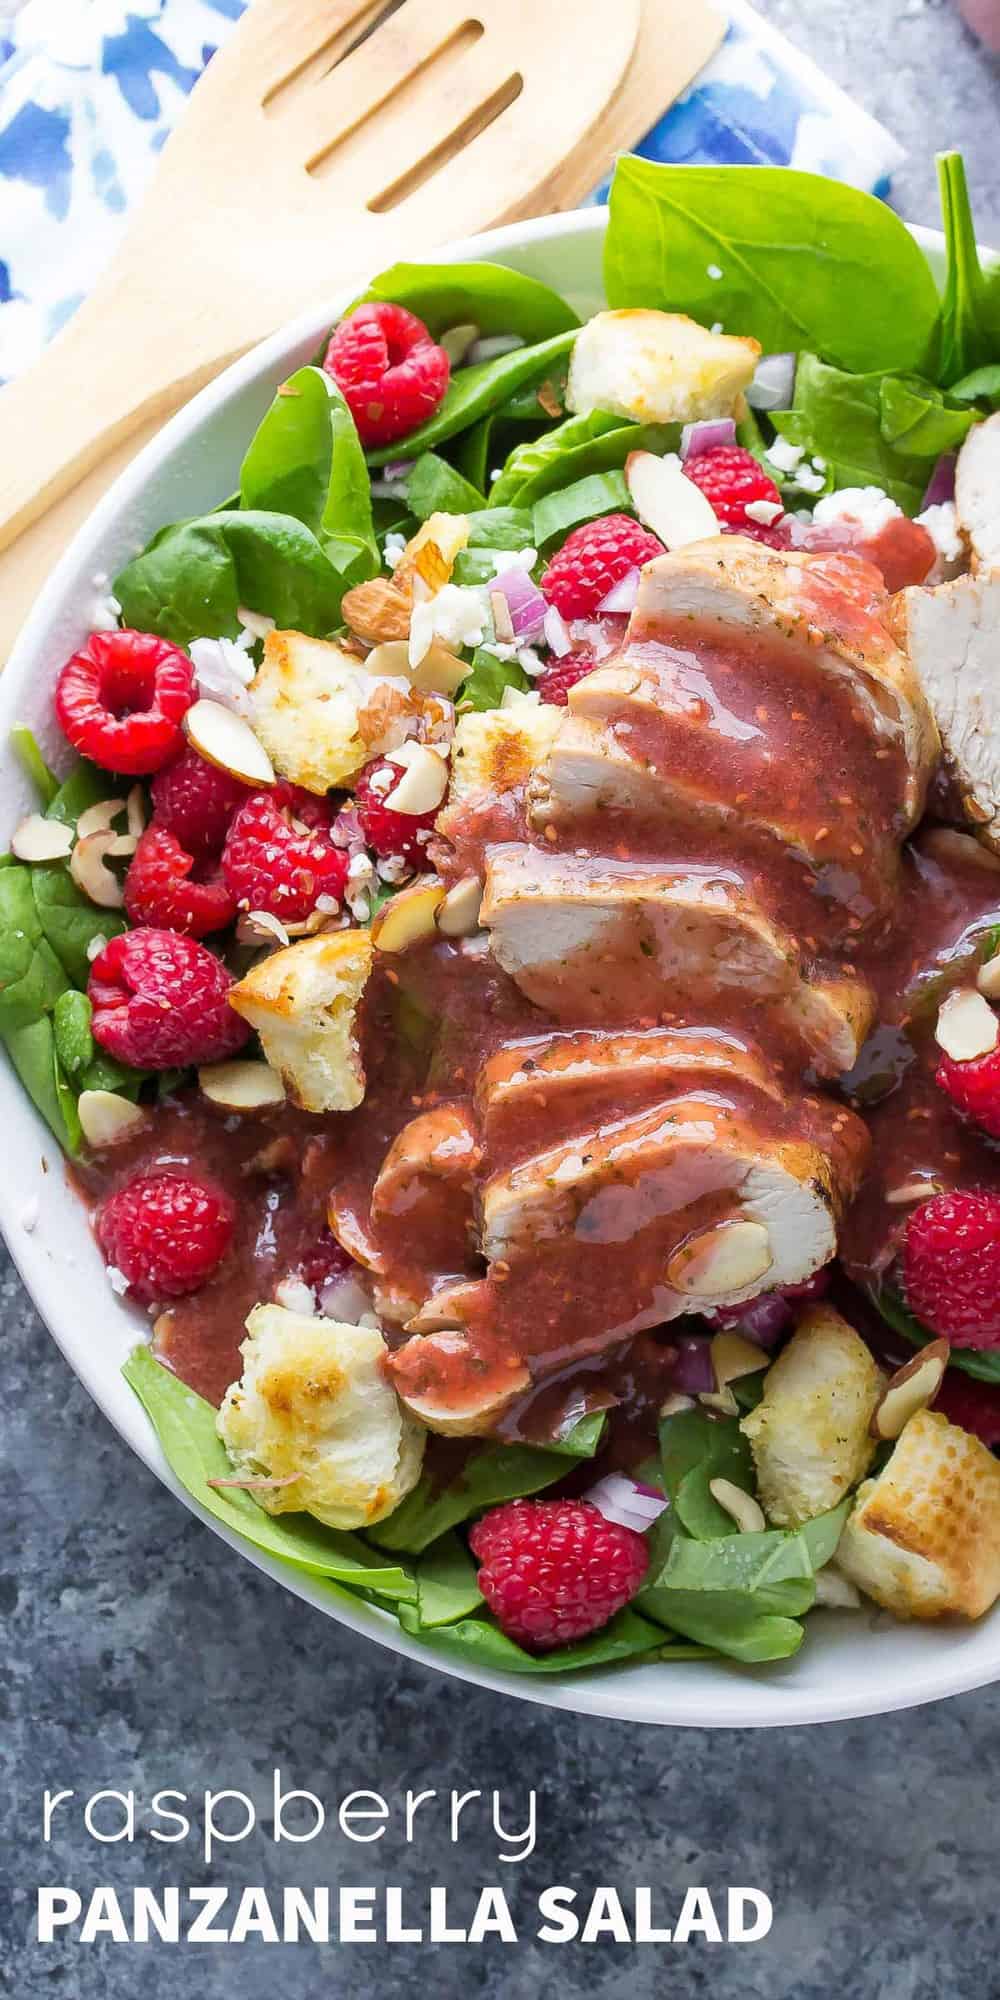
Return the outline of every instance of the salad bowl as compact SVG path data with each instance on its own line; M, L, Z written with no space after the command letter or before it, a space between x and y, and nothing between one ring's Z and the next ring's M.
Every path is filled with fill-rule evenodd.
M198 1505L170 1470L147 1416L120 1372L142 1329L135 1308L110 1291L84 1206L65 1173L55 1144L6 1064L0 1076L8 1164L0 1186L0 1225L29 1292L67 1360L115 1429L167 1486L229 1545L315 1609L393 1651L468 1681L572 1711L653 1725L768 1727L849 1718L909 1706L979 1686L1000 1677L1000 1613L963 1627L897 1625L870 1605L849 1618L825 1611L810 1628L809 1643L792 1661L760 1668L703 1658L524 1678L435 1652L376 1605L255 1549ZM9 744L13 726L26 724L57 769L64 760L52 711L51 688L61 665L92 629L109 582L166 521L210 511L236 484L246 442L289 373L313 358L326 329L358 293L353 284L319 310L299 319L227 370L173 419L117 482L50 577L0 683L0 733L5 832L32 806L27 779ZM441 262L497 262L558 289L583 317L602 307L602 253L607 211L593 209L526 222L454 245ZM942 240L929 231L911 232L939 277Z

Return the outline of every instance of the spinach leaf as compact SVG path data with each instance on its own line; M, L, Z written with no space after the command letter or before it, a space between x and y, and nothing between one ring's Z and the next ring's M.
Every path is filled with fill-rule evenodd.
M723 1477L747 1492L754 1491L753 1465L749 1445L735 1419L713 1418L699 1407L666 1418L660 1425L659 1440L665 1491L686 1534L701 1540L733 1535L733 1520L710 1494L710 1481Z
M1000 363L992 363L975 369L950 385L947 393L950 401L963 403L986 402L994 409L1000 406Z
M76 1080L80 1090L108 1090L136 1101L142 1085L151 1073L140 1070L126 1068L98 1047L93 1058Z
M542 498L533 508L533 543L539 550L555 539L563 539L574 527L608 512L634 512L633 503L623 473L618 470L604 473L595 473Z
M245 1489L209 1487L208 1479L232 1477L232 1468L216 1430L216 1411L155 1360L149 1349L140 1345L132 1354L121 1371L148 1414L172 1472L201 1507L251 1544L305 1572L362 1587L390 1599L416 1599L416 1584L408 1566L390 1565L356 1535L330 1529L306 1514L271 1517L262 1509Z
M95 1045L91 1029L92 1007L85 993L72 989L60 995L53 1010L53 1026L56 1056L67 1077L77 1078L78 1073L85 1072L95 1058Z
M588 444L607 433L621 429L623 421L620 417L597 411L589 414L571 416L541 437L527 441L514 448L490 491L490 507L513 504L521 487L556 460L582 445Z
M469 547L496 550L517 550L530 546L533 524L531 511L516 507L492 507L469 514Z
M648 1580L636 1601L638 1607L673 1631L745 1662L788 1657L801 1645L802 1631L796 1621L815 1600L815 1571L833 1556L852 1503L850 1499L798 1531L768 1530L759 1534L734 1534L710 1540L695 1540L677 1529L668 1511L651 1530Z
M485 508L485 494L466 479L444 459L435 453L427 452L420 457L406 483L407 500L410 511L422 522L436 512L467 515Z
M663 1622L670 1630L679 1632L712 1651L746 1664L760 1664L792 1657L800 1648L805 1637L803 1625L793 1617L758 1611L751 1601L720 1595L709 1598L690 1591L672 1590L663 1596ZM644 1590L635 1601L653 1617L660 1616L660 1598Z
M320 368L304 367L283 383L250 444L241 469L241 507L246 510L293 517L310 530L339 571L357 582L378 574L380 559L373 527L370 482L364 455L351 413L335 381Z
M1000 297L994 279L987 279L980 264L963 160L957 151L938 154L937 167L947 256L946 277L942 303L937 378L946 385L995 360L1000 342Z
M415 456L457 435L509 400L515 390L569 350L575 341L575 327L534 346L518 349L485 362L457 371L437 412L406 439L406 449L409 456ZM380 466L399 456L399 445L389 445L369 454L369 465Z
M606 1421L602 1413L582 1419L556 1446L484 1445L473 1450L456 1477L442 1487L425 1471L417 1485L390 1517L367 1532L369 1540L386 1550L419 1553L451 1528L501 1501L533 1494L567 1474L572 1459L591 1458L598 1448Z
M400 1604L398 1616L404 1630L421 1636L436 1650L484 1669L539 1675L562 1673L602 1666L655 1651L668 1658L660 1629L627 1606L604 1629L588 1638L537 1656L525 1651L486 1618L467 1618L428 1633L420 1624L417 1609L412 1605Z
M612 186L604 268L607 298L611 307L656 307L687 314L708 326L721 318L729 329L758 338L765 352L808 349L848 371L925 371L938 325L938 297L927 260L899 218L880 200L838 181L778 167L663 165L627 156L619 161Z
M120 913L97 907L78 890L66 866L61 863L35 864L30 874L37 913L44 936L75 987L86 988L91 966L87 948L98 938L108 940L127 928Z
M475 650L469 674L459 689L457 703L459 710L486 711L500 706L504 689L511 687L523 692L529 691L530 682L516 659L502 661L493 653L480 646Z
M880 428L886 441L906 454L934 459L960 445L973 425L981 420L978 412L967 408L954 409L946 406L943 391L917 378L884 377L880 390Z
M5 1036L34 1025L51 1009L70 982L44 933L37 906L30 867L14 865L0 871L0 1030Z
M49 1126L63 1150L72 1154L79 1149L82 1137L74 1094L67 1082L58 1060L51 1016L43 1016L17 1028L3 1030L3 1040L14 1068L30 1098Z
M583 479L623 468L631 452L645 450L661 455L680 446L680 426L671 425L624 424L615 419L609 429L605 418L574 418L529 446L518 448L523 455L513 476L509 495L519 508L533 507L545 496L580 483ZM590 437L582 436L582 427L600 420L604 427ZM491 492L491 505L505 482L506 471ZM560 449L545 449L563 434ZM574 440L570 434L573 426L581 426L581 432ZM508 468L519 455L516 451L508 462Z
M13 726L10 733L11 745L40 798L43 806L48 806L59 791L59 780L46 764L33 733L26 725L18 724Z
M453 1529L437 1540L420 1559L416 1566L417 1608L420 1630L450 1624L475 1612L483 1600L477 1581L477 1568L462 1538Z
M900 1297L888 1287L870 1287L869 1295L878 1312L895 1331L918 1349L938 1337L913 1315L908 1310ZM1000 1384L1000 1350L983 1350L952 1347L949 1365L978 1380L988 1383Z
M119 794L123 781L101 770L83 758L76 765L68 777L59 787L46 808L46 816L63 824L74 825L83 812L95 804ZM125 800L123 796L121 805L124 812Z
M491 464L491 440L498 413L490 411L453 442L452 454L457 470L478 490L486 494L489 484Z
M351 541L336 542L324 549L308 528L290 516L267 512L236 511L211 515L164 530L115 579L114 588L126 623L187 646L197 636L237 636L239 605L274 617L279 626L296 628L312 636L326 636L339 622L341 600L362 560Z
M566 301L544 284L501 265L489 263L451 264L398 263L379 275L364 295L365 300L390 300L414 312L436 336L453 327L475 324L483 335L510 334L536 344L580 324L578 318Z
M772 414L776 430L791 442L825 458L836 487L879 485L910 515L918 511L926 484L929 459L908 455L887 442L882 430L881 373L850 374L824 363L815 353L802 353L797 367L794 409Z

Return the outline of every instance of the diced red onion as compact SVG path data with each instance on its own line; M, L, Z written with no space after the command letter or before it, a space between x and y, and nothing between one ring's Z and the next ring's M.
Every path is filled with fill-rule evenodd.
M416 459L404 459L387 463L382 469L382 476L386 481L393 482L401 480L409 476L416 464Z
M543 626L544 639L551 653L557 658L561 658L572 651L572 639L565 621L555 605L549 605L546 611Z
M940 505L953 500L955 496L955 476L957 457L956 452L945 452L939 457L923 497L921 512L932 506Z
M794 400L797 357L794 353L781 352L762 356L757 365L753 379L746 391L746 400L751 407L764 411L791 409Z
M621 613L630 614L635 607L639 590L640 572L636 566L630 570L606 595L597 607L598 615Z
M648 1529L664 1510L668 1504L664 1496L622 1474L607 1474L580 1497L596 1506L606 1519L641 1533Z
M791 1321L793 1308L783 1292L772 1292L740 1305L720 1309L711 1315L706 1315L710 1324L717 1328L736 1329L762 1348L771 1348Z
M528 644L543 631L548 603L527 571L519 567L511 567L501 571L491 586L491 593L499 592L505 597L510 612L515 641Z
M732 446L736 441L736 428L734 419L724 419L699 420L685 425L682 430L680 455L682 462L716 449Z
M672 1385L675 1390L692 1395L711 1392L716 1386L712 1365L709 1339L704 1336L682 1336L674 1343L677 1351L671 1374Z
M370 1296L358 1279L351 1273L343 1273L326 1282L319 1291L318 1300L322 1315L345 1325L360 1325L362 1315L371 1311L372 1303Z
M783 1287L784 1297L801 1302L810 1303L826 1295L832 1281L833 1272L832 1265L829 1264L818 1269L807 1279L798 1284Z

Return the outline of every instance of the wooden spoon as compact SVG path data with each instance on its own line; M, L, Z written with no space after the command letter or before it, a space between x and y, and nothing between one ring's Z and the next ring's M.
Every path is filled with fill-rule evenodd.
M17 542L0 566L0 658L4 657L41 580L110 480L167 415L223 366L303 308L400 254L420 256L442 241L574 201L596 183L612 149L634 142L697 72L722 36L719 16L674 0L573 0L571 50L564 6L529 0L295 0L256 0L199 82L112 265L35 366L0 393L0 550Z

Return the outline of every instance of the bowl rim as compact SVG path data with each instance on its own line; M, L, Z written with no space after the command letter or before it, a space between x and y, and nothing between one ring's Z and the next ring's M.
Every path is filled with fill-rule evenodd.
M642 1668L623 1666L567 1676L524 1677L460 1662L403 1631L394 1616L325 1580L308 1578L252 1547L199 1506L168 1468L151 1423L137 1402L125 1413L113 1409L106 1387L107 1359L82 1352L74 1334L64 1275L23 1221L23 1189L16 1174L0 1178L0 1228L29 1296L68 1363L115 1430L186 1509L246 1560L300 1598L361 1636L451 1678L573 1713L672 1727L780 1727L885 1713L970 1690L1000 1676L1000 1622L995 1660L969 1660L960 1649L928 1650L928 1666L885 1687L873 1673L870 1687L844 1694L835 1684L782 1691L782 1667L758 1671L721 1661L699 1662L693 1678L678 1665L658 1676L656 1699L638 1700L635 1676ZM205 386L160 429L114 483L62 554L17 639L0 682L0 742L15 719L19 695L56 619L66 583L84 565L91 564L112 525L120 522L158 467L179 447L196 442L204 422L298 348L314 341L359 292L357 280L269 335ZM607 225L607 209L597 206L507 225L442 247L429 260L445 263L502 259L555 239L601 237ZM10 1064L0 1064L0 1100L22 1100L21 1086ZM942 242L939 232L909 226L933 262ZM28 1106L35 1144L42 1123ZM142 1321L132 1323L139 1339Z

